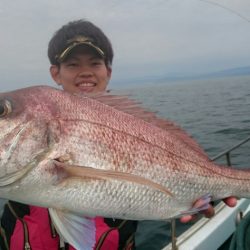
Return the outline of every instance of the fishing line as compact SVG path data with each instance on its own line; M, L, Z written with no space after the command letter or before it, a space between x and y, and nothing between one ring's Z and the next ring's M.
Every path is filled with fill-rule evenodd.
M226 10L227 11L232 13L236 15L242 19L250 23L250 19L249 19L238 12L232 9L228 8L228 7L215 2L210 1L206 0L199 0L197 1L208 3L208 4L216 6Z

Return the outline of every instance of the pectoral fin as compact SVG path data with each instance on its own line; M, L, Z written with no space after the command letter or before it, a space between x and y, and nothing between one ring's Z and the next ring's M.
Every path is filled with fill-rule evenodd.
M76 249L81 250L92 250L95 244L95 231L96 231L94 219L79 216L69 212L65 212L57 209L49 208L50 216L52 220L58 233L63 240L71 245Z
M68 177L78 177L82 178L101 179L111 179L122 180L135 183L142 185L144 185L158 190L168 195L169 196L173 196L173 194L167 189L162 185L145 178L134 174L121 172L111 170L95 169L97 168L86 167L71 165L67 165L63 163L56 161L55 162L56 166L60 168L61 168L61 170L65 171Z

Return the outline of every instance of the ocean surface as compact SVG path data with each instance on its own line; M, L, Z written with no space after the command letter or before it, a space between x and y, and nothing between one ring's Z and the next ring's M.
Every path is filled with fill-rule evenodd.
M250 76L236 77L203 80L185 81L160 84L149 84L146 86L121 90L124 92L141 101L143 106L153 111L157 111L159 116L175 122L188 132L191 136L197 140L211 158L214 156L236 144L242 140L250 136ZM170 240L170 230L169 223L165 222L144 221L139 223L139 227L136 236L136 245L139 250L158 250L165 246ZM250 167L250 142L232 153L232 163L234 167ZM191 223L185 225L178 223L177 229L179 234L191 225ZM219 162L223 163L224 159Z
M144 106L154 111L158 111L158 115L167 119L173 121L179 125L197 140L210 157L213 157L229 148L250 136L250 76L235 77L204 80L186 81L161 84L151 84L146 87L139 87L125 91L141 101ZM138 250L156 250L160 249L170 242L170 226L168 222L162 222L147 221L140 222L136 238L136 242ZM250 141L236 150L231 154L231 158L233 167L250 167ZM177 221L177 233L178 235L192 225L192 222L184 225ZM217 162L224 164L226 159L224 157Z

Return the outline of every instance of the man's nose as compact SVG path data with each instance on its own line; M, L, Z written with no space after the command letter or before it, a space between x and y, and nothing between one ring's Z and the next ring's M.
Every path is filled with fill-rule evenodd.
M89 77L93 75L94 74L90 71L92 70L88 70L90 69L86 67L82 67L80 72L79 75L80 76L85 77Z

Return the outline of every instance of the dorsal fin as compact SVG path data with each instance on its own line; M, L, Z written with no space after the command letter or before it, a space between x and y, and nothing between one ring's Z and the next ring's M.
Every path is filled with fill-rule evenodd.
M144 108L140 106L141 103L135 100L131 99L127 96L118 95L114 95L109 93L97 93L99 94L84 95L87 97L95 100L105 105L112 107L117 110L124 112L137 118L145 121L157 127L167 131L170 131L172 135L176 137L184 143L190 148L198 153L199 155L207 160L209 159L207 155L195 140L187 133L181 128L171 121L160 118L156 115L156 112L149 111Z

